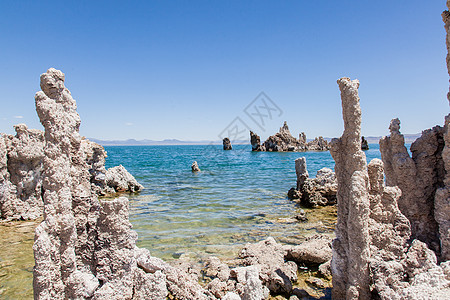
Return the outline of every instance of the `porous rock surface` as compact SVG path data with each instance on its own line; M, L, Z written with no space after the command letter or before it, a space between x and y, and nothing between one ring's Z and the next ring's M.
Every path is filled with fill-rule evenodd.
M333 280L333 299L445 299L450 295L450 283L448 273L448 262L437 264L436 254L424 243L412 235L413 230L409 220L402 212L398 202L403 192L398 186L385 186L383 161L374 158L367 167L365 156L361 149L361 113L358 93L359 81L342 78L338 82L341 92L344 123L344 132L341 138L332 140L331 153L336 163L335 169L338 182L337 202L338 216L336 228L336 239L332 242L333 254L331 265ZM395 121L391 125L393 131L399 130L399 122Z
M42 176L44 157L44 132L34 129L30 129L24 124L15 125L16 136L4 134L0 137L0 220L19 220L36 219L42 215L43 207L43 194L45 190L42 184ZM105 165L106 152L103 147L86 139L81 138L80 151L80 158L86 160L92 186L94 191L99 195L104 195L122 192L136 192L144 189L122 165L106 170Z
M227 137L223 139L223 150L232 150L232 147L230 139Z
M341 138L332 140L330 152L336 164L335 170L338 183L337 196L337 222L335 231L336 237L332 244L333 254L331 265L333 277L333 299L370 299L369 283L370 281L368 265L369 257L369 236L368 232L369 206L369 200L367 188L368 176L365 156L361 149L361 112L358 93L359 81L341 77L338 81L341 94L344 123L344 132Z
M6 135L0 136L0 219L15 220L19 220L36 219L42 214L43 204L41 192L42 183L41 178L41 174L43 170L44 144L44 135L42 131L34 129L29 129L24 123L14 126L17 135Z
M294 138L289 130L286 120L283 125L280 129L278 133L269 137L261 146L260 143L260 138L254 132L250 132L252 148L252 151L269 151L273 152L294 151L302 152L303 151L325 151L329 150L328 142L321 137L317 137L312 141L308 143L306 140L306 136L304 132L299 135L299 139Z
M41 91L36 94L36 108L40 119L45 129L45 141L42 177L44 210L44 220L36 229L35 242L33 248L35 257L34 278L34 289L35 299L131 299L165 299L169 290L175 294L190 294L183 299L210 299L202 296L203 288L183 277L190 277L182 270L173 271L163 263L161 269L139 266L138 262L154 261L150 254L136 247L137 234L131 230L131 225L128 219L128 199L123 197L110 200L99 201L91 183L91 176L79 133L80 119L76 109L76 104L70 93L64 85L64 75L61 71L50 69L41 76Z
M297 273L298 265L304 266L306 265L314 267L320 266L322 269L327 270L326 265L331 258L330 238L316 236L308 239L302 244L297 246L283 245L278 243L271 237L257 243L245 245L239 254L239 259L232 261L239 266L233 268L222 262L217 257L210 257L207 262L205 268L205 275L213 280L206 286L210 292L218 298L238 295L243 299L267 299L269 292L273 295L281 295L288 296L299 292L299 290L292 287L297 280Z
M440 254L438 224L434 217L434 206L436 189L443 186L443 182L445 171L442 159L442 154L444 143L443 135L444 133L444 128L437 126L432 129L423 131L422 135L411 145L412 157L410 156L404 143L404 138L400 131L400 121L397 119L393 119L389 127L390 131L390 136L384 137L380 140L380 148L381 156L385 166L386 182L388 186L397 186L401 189L402 193L398 201L399 208L411 223L412 237L420 240L426 243L432 249Z
M293 262L285 262L285 249L271 238L258 244L245 246L240 256L240 267L231 268L217 259L211 258L205 274L212 279L205 288L199 284L200 272L189 264L181 261L170 265L162 260L151 256L149 250L136 247L137 235L128 219L129 203L127 198L99 199L92 175L104 173L101 162L104 157L101 149L82 139L78 132L80 121L75 102L64 84L64 74L54 69L50 69L40 77L42 91L36 94L36 108L41 121L45 128L45 141L42 174L44 213L44 220L36 229L34 249L35 262L33 283L35 299L164 299L168 298L188 300L197 299L243 299L260 300L269 298L269 291L287 293L292 290L292 281L296 280L297 265Z
M304 206L309 207L332 205L336 203L337 182L336 179L335 174L330 168L323 168L318 171L315 178L309 178L309 174L307 170L306 159L304 156L295 160L295 166L297 178L297 188L291 188L288 192L288 198L294 200Z

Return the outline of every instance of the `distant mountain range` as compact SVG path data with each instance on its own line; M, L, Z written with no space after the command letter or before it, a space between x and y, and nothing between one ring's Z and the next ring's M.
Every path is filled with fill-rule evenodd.
M211 141L207 140L195 141L184 141L176 139L167 139L160 141L150 140L146 139L142 140L131 139L125 140L103 140L92 138L88 139L99 144L103 146L138 146L161 145L222 145L222 140ZM404 134L405 139L405 143L410 144L421 135L419 134ZM382 136L375 137L369 136L365 137L369 144L377 144ZM250 140L237 140L232 142L232 144L250 144ZM329 141L333 138L324 138ZM308 139L309 142L312 139Z
M99 144L103 146L139 146L162 145L211 145L209 144L218 145L222 145L222 140L212 141L207 140L195 141L184 141L176 139L167 139L160 141L150 140L146 139L142 140L131 139L123 140L103 140L92 138L88 139ZM248 144L251 142L248 140L237 140L232 144Z
M422 135L419 133L417 134L403 134L405 139L405 143L408 144L412 143L413 142L419 137ZM365 137L369 144L378 144L380 139L381 139L381 136L375 137L367 136L369 137Z

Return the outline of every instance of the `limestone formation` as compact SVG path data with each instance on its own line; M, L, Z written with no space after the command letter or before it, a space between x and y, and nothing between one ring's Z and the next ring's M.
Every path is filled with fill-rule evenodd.
M230 139L227 137L223 139L223 150L232 150L232 147Z
M194 161L191 166L192 172L197 172L201 171L199 167L197 162L195 161Z
M438 225L434 217L434 200L436 191L436 187L442 187L445 170L442 160L442 151L444 146L443 133L443 128L437 126L432 129L423 131L422 136L415 141L411 146L412 157L411 158L404 144L404 138L400 131L400 122L397 118L391 121L390 129L391 133L389 137L385 137L380 140L380 151L385 167L387 185L392 186L397 186L402 190L402 195L399 200L399 207L403 214L409 219L412 229L412 237L420 240L426 243L435 251L439 254L439 248Z
M309 178L309 174L307 170L306 159L305 157L300 157L295 160L295 168L297 179L297 190L300 190L305 181Z
M370 203L367 189L368 179L366 160L365 156L361 149L361 112L358 93L359 81L341 77L338 81L341 94L344 123L344 132L341 138L332 140L330 152L336 164L335 170L338 183L337 196L337 211L336 238L333 242L333 256L331 265L333 276L333 299L370 299L369 285L370 281L368 265L369 259L369 234L368 230L369 208Z
M415 172L414 161L403 150L403 140L399 133L399 120L391 121L391 139L386 140L392 144L386 149L399 149L394 156L384 155L390 159L385 170L381 160L375 159L367 166L364 154L361 149L360 127L361 121L358 92L359 82L345 78L338 80L341 93L345 128L342 138L332 140L331 153L336 163L335 169L338 182L338 218L336 228L336 239L332 242L333 254L331 265L333 280L333 299L437 299L446 298L450 293L450 279L447 267L448 262L438 265L435 253L413 235L412 226L397 204L403 192L398 186L385 186L383 173L390 174L397 171L395 162L406 164ZM416 228L423 228L428 224L419 224L423 220L416 223ZM428 169L434 171L435 160ZM435 136L433 132L426 132L428 136ZM403 166L402 171L407 167ZM422 164L422 168L427 166Z
M263 145L261 145L260 137L256 134L254 132L250 131L250 136L252 148L252 151L265 151L265 149Z
M309 207L332 205L336 203L337 184L334 172L328 168L323 168L318 171L315 178L309 178L306 163L306 158L302 157L295 160L295 166L297 177L297 188L291 188L288 192L288 198L294 200L304 206Z
M293 261L298 264L315 265L320 265L326 263L331 260L332 256L331 242L331 238L325 236L321 236L317 235L315 236L309 237L306 241L299 245L291 246L285 246L284 248L286 252L285 258Z
M368 142L363 135L361 138L361 150L369 150L369 147Z
M0 137L0 219L15 220L21 220L36 219L41 215L43 207L43 202L41 192L42 185L41 176L43 168L42 162L44 154L44 136L42 131L33 129L28 129L24 123L14 126L17 135L4 135Z
M450 259L450 185L450 115L447 115L445 119L444 134L444 141L445 145L442 154L442 158L445 170L445 175L443 179L443 186L438 188L435 193L434 210L434 216L439 228L439 234L441 250L441 261L449 261Z
M299 135L299 139L298 139L301 144L306 144L307 142L306 134L303 132L302 131Z
M242 260L242 263L246 266L259 265L261 269L260 273L260 277L264 285L268 287L271 292L276 293L283 293L290 294L292 290L292 282L297 281L297 265L292 261L285 262L285 252L281 244L279 244L272 238L270 237L265 240L255 244L247 244L240 252L239 256Z
M189 294L200 295L203 288L183 279L183 270L157 270L138 267L138 262L156 261L145 252L135 246L137 236L128 220L128 199L123 197L111 200L99 200L91 182L91 176L85 149L79 133L80 119L76 111L76 104L71 95L64 85L64 74L54 69L50 69L40 77L42 91L36 94L36 110L45 130L45 140L42 179L44 210L44 220L36 229L35 243L33 247L35 256L34 279L34 289L35 299L130 299L134 296L143 299L165 299L169 290L189 291L198 288ZM189 283L189 287L183 289L180 282ZM195 299L189 296L184 299ZM199 299L209 299L207 296Z
M28 129L25 124L14 125L16 136L4 134L0 139L0 167L1 171L0 180L0 219L7 220L19 220L36 219L42 215L43 205L43 196L42 177L44 154L44 132L34 129ZM116 167L105 170L105 164L106 152L103 147L82 137L80 148L80 158L86 160L90 176L92 187L98 195L104 195L122 192L135 192L144 189L123 166Z
M317 137L312 141L308 143L307 144L306 146L307 150L312 151L325 151L329 150L330 147L327 141L321 136L320 136L318 137Z
M450 278L445 278L445 264L438 267L436 256L425 244L416 239L411 242L411 227L408 219L403 215L398 207L397 203L402 191L397 187L388 187L384 185L383 170L383 164L379 159L375 159L368 165L369 179L370 217L369 221L370 253L369 267L374 287L372 294L376 294L382 299L424 299L430 296L434 299L440 299L445 295L450 295Z
M265 146L266 151L303 151L307 150L306 148L306 144L302 143L294 137L290 133L288 126L285 121L283 125L280 129L279 132L274 135L270 136L264 143L264 148Z
M143 186L137 182L135 178L121 165L114 167L110 168L106 171L105 178L105 185L106 193L123 192L137 192L143 189Z
M262 144L260 144L260 138L254 132L250 132L252 148L252 151L261 151L278 152L295 151L299 152L308 151L325 151L329 150L329 146L327 141L320 136L316 138L312 141L308 143L306 140L306 136L304 132L299 135L299 139L297 139L290 134L289 128L286 121L285 121L279 132L274 135L268 137L266 141Z

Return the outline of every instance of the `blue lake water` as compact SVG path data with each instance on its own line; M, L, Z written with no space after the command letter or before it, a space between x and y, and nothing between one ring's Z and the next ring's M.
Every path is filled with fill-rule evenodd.
M289 222L286 218L294 216L300 208L286 197L287 191L296 185L294 161L299 157L306 157L309 174L313 178L317 171L323 167L334 168L334 162L329 152L251 152L251 145L234 145L232 151L223 151L220 145L184 146L113 146L105 147L108 153L107 167L122 164L145 188L140 194L130 195L130 220L139 235L138 245L149 249L153 255L167 259L176 258L181 255L200 260L206 256L215 255L226 258L233 256L244 243L258 241L270 235L282 243L296 243L315 233L327 233L332 235L336 217L334 208L306 209L309 221L304 223ZM374 158L381 158L377 144L370 144L370 150L365 151L368 161ZM191 163L196 160L202 172L191 173Z

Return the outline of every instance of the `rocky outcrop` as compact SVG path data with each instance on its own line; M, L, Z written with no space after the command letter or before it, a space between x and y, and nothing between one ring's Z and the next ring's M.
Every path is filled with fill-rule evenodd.
M283 246L286 252L285 257L287 260L291 260L295 262L300 265L316 265L318 266L326 263L330 261L332 257L331 238L325 236L315 235L317 236L308 237L306 241L299 245L291 246Z
M252 147L252 151L265 151L264 145L261 145L260 138L258 135L251 131L250 132L250 138Z
M306 159L305 157L300 157L295 160L295 168L297 179L297 190L301 190L301 188L306 180L309 178L309 174L307 170Z
M169 291L180 299L213 299L196 281L192 281L186 271L169 267L157 259L150 256L149 252L136 247L137 234L131 230L131 225L128 219L128 199L123 197L110 200L99 200L92 184L90 170L82 140L78 133L80 119L76 111L76 103L64 85L64 74L54 69L50 69L40 77L42 91L36 94L36 110L45 129L45 141L42 177L44 209L44 220L37 228L33 249L35 256L34 279L34 289L35 299L130 299L134 298L147 299L165 299Z
M232 147L230 139L226 137L226 138L223 139L223 150L232 150Z
M368 180L367 168L365 156L361 149L361 112L358 93L359 81L341 77L338 81L341 94L344 123L344 132L341 138L332 140L330 152L336 164L335 170L338 183L337 196L337 211L336 238L333 242L333 256L331 264L333 276L333 299L370 299L369 285L370 281L368 265L369 259L369 237L368 226L370 201L367 188Z
M363 135L361 138L361 150L369 150L369 147L368 142Z
M325 151L329 150L328 142L321 137L317 137L312 141L308 143L306 140L306 136L304 132L299 135L299 139L297 139L290 134L289 127L285 121L283 125L280 129L279 132L271 136L261 145L259 136L252 132L250 132L252 148L252 151L265 151L276 152L295 151L299 152L306 151Z
M30 129L24 124L15 125L16 136L4 134L0 139L0 220L21 220L36 219L42 215L43 207L43 194L45 190L42 184L42 176L44 156L44 132L34 129ZM93 190L99 195L105 195L123 192L136 192L144 189L122 165L106 170L105 165L106 152L103 147L86 139L81 138L80 147L80 158L86 161Z
M308 143L307 142L306 149L309 151L327 151L331 148L330 147L327 141L321 136L317 137L312 141Z
M288 250L271 238L253 245L249 244L240 252L239 266L232 268L216 259L210 259L205 275L212 279L205 288L199 284L200 272L189 264L181 261L170 265L160 259L151 256L148 250L136 247L137 236L128 219L129 203L127 198L99 199L97 190L103 179L105 154L98 145L82 139L78 132L80 121L75 102L64 84L64 74L54 69L50 69L40 77L42 91L36 94L36 110L45 129L44 140L45 144L42 171L42 181L44 212L44 220L36 229L34 249L35 262L33 283L35 299L165 299L169 296L175 299L252 299L257 300L268 299L269 291L288 295L292 293L302 294L298 289L293 289L291 284L297 280L297 263L285 260ZM301 259L298 248L289 252L299 261L318 258L314 254L314 246L320 252L325 246L310 242L307 246L308 250ZM104 181L108 180L107 170Z
M199 167L197 162L195 161L194 161L191 166L192 172L197 172L201 171Z
M442 157L442 153L444 145L443 135L444 131L442 127L437 126L432 129L424 131L421 137L416 140L411 146L412 157L411 158L404 144L404 138L400 131L400 121L397 119L392 119L389 129L391 133L389 137L383 137L380 141L380 149L381 155L385 168L387 186L397 186L401 189L402 193L398 201L399 208L411 223L412 234L412 238L416 238L426 243L432 249L438 253L440 252L438 225L434 217L434 200L437 188L443 187L443 181L445 172Z
M438 225L441 251L441 255L440 259L443 261L450 261L450 187L450 115L447 115L445 119L444 134L444 141L445 145L441 155L445 170L445 175L443 179L443 185L437 188L435 195L434 208L434 217Z
M105 189L106 193L132 192L137 192L142 190L143 186L137 182L135 178L121 165L114 167L110 168L106 171L105 178Z
M42 214L43 204L41 192L42 185L41 174L43 170L44 142L44 135L42 131L33 129L28 129L24 123L14 126L17 135L6 135L0 136L0 219L13 220L21 220L36 219Z
M298 140L292 136L289 130L288 126L285 121L283 125L280 129L279 132L274 135L270 136L264 143L264 148L265 146L266 151L306 151L306 144L303 144Z
M333 280L333 299L431 299L445 298L450 292L448 262L438 265L435 253L428 248L426 244L413 237L410 222L397 204L403 192L398 186L385 186L383 175L393 171L390 164L384 171L382 160L374 159L367 167L364 153L361 150L361 113L358 94L359 81L343 78L338 81L341 92L345 128L341 139L333 139L331 153L336 163L335 169L338 182L338 218L336 228L336 239L332 242L333 254L331 265ZM400 124L395 120L391 124L391 132L397 132ZM399 161L409 161L403 153L395 158ZM390 139L395 142L401 139Z
M306 163L306 158L302 157L295 160L295 166L297 177L297 188L291 188L288 192L288 198L294 200L303 206L310 207L332 205L336 204L336 200L337 184L334 172L328 168L323 168L318 171L315 178L309 178Z
M292 290L292 282L297 281L297 266L294 262L290 261L285 262L284 258L285 254L283 247L272 238L270 238L255 244L247 244L240 252L239 256L245 266L259 265L261 269L259 275L264 285L267 286L270 291L274 293L285 293L289 294Z

